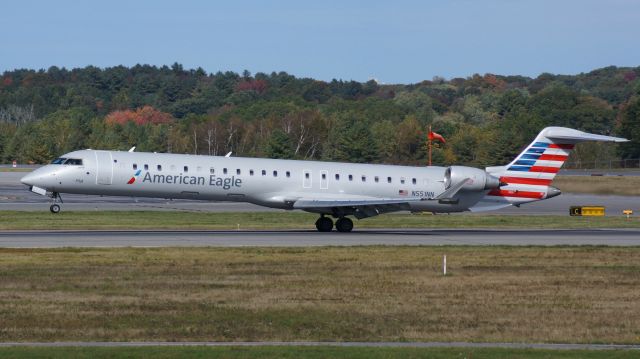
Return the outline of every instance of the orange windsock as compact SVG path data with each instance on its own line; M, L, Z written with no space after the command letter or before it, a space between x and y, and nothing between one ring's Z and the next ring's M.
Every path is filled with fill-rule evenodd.
M446 142L443 136L439 134L432 131L431 130L428 134L428 139L432 141L435 140L437 140L443 143L447 143Z

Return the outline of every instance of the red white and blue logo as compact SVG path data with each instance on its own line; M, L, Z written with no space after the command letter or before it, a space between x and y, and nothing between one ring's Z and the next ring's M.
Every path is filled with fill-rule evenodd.
M535 141L509 165L507 169L500 177L500 181L508 184L510 187L491 190L488 194L489 196L512 197L531 199L543 199L547 192L547 188L551 183L563 164L568 158L570 153L574 146L573 144L553 143L542 141Z
M140 175L141 171L142 170L138 170L131 178L127 183L128 184L132 184L136 181L136 177L138 177Z

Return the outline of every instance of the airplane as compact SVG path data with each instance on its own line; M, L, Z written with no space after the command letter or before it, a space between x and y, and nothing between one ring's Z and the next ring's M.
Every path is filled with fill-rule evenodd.
M462 166L431 166L421 167L292 160L231 157L159 153L147 153L130 151L82 150L67 153L20 179L32 192L51 197L50 212L60 213L61 193L111 196L154 197L159 198L246 202L268 207L289 210L300 210L320 214L314 226L321 232L331 232L334 228L340 232L352 232L353 222L349 216L361 219L395 211L446 213L470 211L486 211L538 201L558 196L561 192L550 184L576 144L585 141L626 142L624 138L597 135L562 127L546 127L510 164L482 169Z

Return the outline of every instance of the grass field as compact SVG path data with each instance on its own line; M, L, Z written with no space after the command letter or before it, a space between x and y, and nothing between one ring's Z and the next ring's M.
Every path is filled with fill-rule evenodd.
M40 229L44 230L61 229L228 229L232 230L267 229L313 229L317 215L301 212L282 212L222 213L143 211L96 211L92 212L80 211L66 211L56 214L47 212L2 211L0 215L0 230ZM566 228L640 228L640 218L634 217L627 219L621 216L609 217L534 216L471 215L467 214L449 215L414 214L388 214L362 220L355 223L356 229L361 228L537 228L545 229Z
M582 193L608 195L635 196L640 196L640 176L557 176L553 181L552 185L558 188L563 192L568 193Z
M167 248L77 249L0 249L0 341L419 341L635 343L640 342L640 248L586 247L365 247L349 248L326 247L322 248ZM441 276L441 263L443 254L447 254L449 275Z
M0 172L32 172L33 170L33 168L22 168L4 167L0 167Z
M176 347L92 348L80 348L65 347L61 348L0 348L0 357L5 358L47 358L51 359L82 358L152 358L156 359L171 358L221 358L331 358L363 358L367 359L388 358L419 358L442 359L448 358L499 359L515 358L532 359L546 359L550 358L569 359L626 359L637 358L638 352L629 351L561 351L497 349L464 349L442 348L429 349L417 348L373 348L297 347L224 347L220 348L204 347Z

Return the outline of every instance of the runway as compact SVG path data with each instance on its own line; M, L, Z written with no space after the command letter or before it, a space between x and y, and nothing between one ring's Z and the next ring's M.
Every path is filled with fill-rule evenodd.
M605 344L535 343L501 343L479 342L328 342L287 342L281 341L279 342L10 342L0 343L0 347L154 347L158 346L165 347L186 347L197 346L220 347L251 347L272 346L295 347L340 347L405 348L492 348L515 349L562 350L640 350L640 345L610 344Z
M38 231L8 231L0 232L0 248L51 248L74 247L242 247L246 246L279 247L355 246L384 245L427 246L457 245L480 246L574 246L588 245L597 246L640 246L640 229L535 230L437 229L429 230L362 229L351 233L322 233L314 231L219 231L212 230L202 231Z

